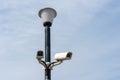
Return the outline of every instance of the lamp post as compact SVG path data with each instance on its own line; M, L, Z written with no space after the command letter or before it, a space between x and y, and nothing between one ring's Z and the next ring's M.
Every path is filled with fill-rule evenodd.
M72 55L72 53L71 52L61 53L63 54L60 53L55 55L56 62L55 60L55 62L51 62L51 52L50 37L50 28L52 25L53 19L56 17L57 13L54 9L50 8L43 8L45 9L41 9L39 12L39 16L42 20L43 21L43 25L45 28L45 61L43 60L42 59L44 55L43 51L38 51L37 54L36 58L37 58L40 64L42 64L45 70L45 80L51 80L51 69L55 66L60 64L64 61L62 60L67 60L71 59Z
M57 14L55 10L51 8L46 8L42 9L39 11L39 15L41 19L42 17L44 28L45 26L45 62L50 63L51 61L51 52L50 39L50 28L52 24L53 19L55 18ZM46 68L45 71L45 80L51 80L51 70L48 68Z

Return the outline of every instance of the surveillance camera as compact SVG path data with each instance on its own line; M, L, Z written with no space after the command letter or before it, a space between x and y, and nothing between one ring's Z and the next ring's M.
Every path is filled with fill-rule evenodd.
M37 52L36 58L39 60L40 60L44 57L43 50L42 52L41 50Z
M56 54L55 55L54 59L59 61L60 60L70 60L72 57L72 52L66 52L62 53L58 53Z

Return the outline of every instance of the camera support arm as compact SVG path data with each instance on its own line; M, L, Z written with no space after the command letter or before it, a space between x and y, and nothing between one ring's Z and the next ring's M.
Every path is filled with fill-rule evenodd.
M51 62L53 63L46 62L42 60L38 60L40 64L45 68L43 69L51 69L52 70L54 66L56 66L62 63L64 61L60 60L59 60L55 62Z

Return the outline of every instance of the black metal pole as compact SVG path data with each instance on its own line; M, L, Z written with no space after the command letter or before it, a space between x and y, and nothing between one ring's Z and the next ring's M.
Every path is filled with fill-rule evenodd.
M46 62L50 63L51 61L51 52L50 39L50 27L49 26L45 26L45 62ZM51 80L51 70L48 68L46 68L45 71L45 80Z

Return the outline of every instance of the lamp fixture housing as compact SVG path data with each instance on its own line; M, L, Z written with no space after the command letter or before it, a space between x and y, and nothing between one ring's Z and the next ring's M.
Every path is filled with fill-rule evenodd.
M53 19L57 16L57 12L52 8L43 8L45 9L41 9L38 14L39 16L42 20L43 21L43 25L46 27L46 26L49 27L52 25Z

